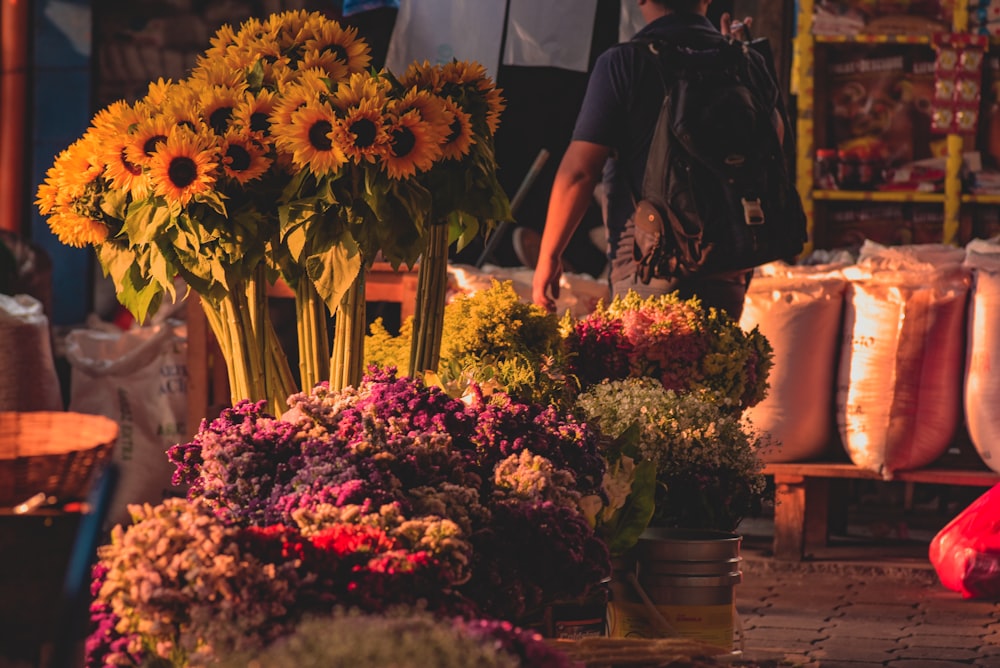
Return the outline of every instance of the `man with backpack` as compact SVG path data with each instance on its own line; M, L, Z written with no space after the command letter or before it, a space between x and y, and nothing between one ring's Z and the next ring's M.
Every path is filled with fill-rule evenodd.
M603 181L612 297L633 290L644 296L679 291L681 298L699 297L704 307L716 307L738 320L753 267L778 258L789 259L799 252L805 239L805 221L783 145L787 123L780 93L764 57L729 36L729 15L722 15L723 34L705 17L711 0L635 0L647 25L631 40L604 51L595 63L574 131L554 180L533 283L533 301L553 311L562 272L561 255L591 201L597 183Z

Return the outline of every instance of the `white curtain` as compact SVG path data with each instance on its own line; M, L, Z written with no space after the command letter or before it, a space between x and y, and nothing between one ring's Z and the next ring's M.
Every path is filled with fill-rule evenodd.
M484 1L455 3L451 0L401 0L385 63L392 73L401 74L414 61L438 64L449 62L453 59L478 62L486 68L490 76L495 79L499 63L503 21L506 7L504 2Z
M509 0L510 8L506 41L504 48L503 64L519 66L547 66L583 72L587 72L597 6L597 0L547 0L543 3L536 0Z

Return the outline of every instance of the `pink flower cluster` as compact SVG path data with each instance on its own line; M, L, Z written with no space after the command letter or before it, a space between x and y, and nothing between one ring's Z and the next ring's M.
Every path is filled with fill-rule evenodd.
M643 298L631 291L627 296L616 298L606 306L602 304L589 314L573 322L566 341L570 354L570 370L579 380L583 390L607 380L648 377L659 380L665 389L682 392L706 390L714 394L720 404L741 410L760 402L766 396L768 373L772 364L772 350L765 337L756 329L746 332L724 314L713 309L704 309L697 298L682 300L675 294Z

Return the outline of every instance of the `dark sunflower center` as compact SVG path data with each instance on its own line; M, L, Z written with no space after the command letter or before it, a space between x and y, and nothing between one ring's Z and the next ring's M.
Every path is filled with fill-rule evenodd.
M416 142L415 134L408 128L402 128L394 130L391 137L391 141L393 153L396 157L405 157L414 149Z
M209 123L213 130L218 134L224 134L228 126L229 120L232 114L232 107L219 107L210 114Z
M181 120L176 124L180 127L188 129L193 131L196 129L194 123L189 120Z
M332 142L328 136L332 129L331 123L325 120L320 120L312 125L309 131L308 135L310 143L315 149L322 151L329 151L332 147Z
M449 125L449 134L447 138L445 143L450 143L457 139L461 133L462 129L461 121L455 120Z
M173 185L178 188L185 188L195 181L197 174L197 167L195 163L191 158L185 156L181 156L172 159L168 168L168 178Z
M250 129L255 132L260 132L265 134L269 134L270 124L268 120L268 115L262 112L254 112L250 118Z
M232 171L239 172L247 170L250 166L251 162L251 157L249 153L243 146L237 145L230 145L227 150L226 156L229 160L229 167Z
M163 135L155 135L146 140L146 141L143 145L143 150L147 156L151 156L156 150L159 144L166 141L166 137Z
M358 148L365 148L370 146L374 143L376 134L376 126L371 120L362 118L351 124L350 129L351 133L355 135L356 139L355 143Z
M336 44L330 44L323 48L323 52L332 54L336 58L345 63L348 63L348 54L346 49L342 45Z
M135 176L139 176L142 172L141 167L133 163L127 159L126 152L123 148L120 153L120 158L122 164L128 172Z

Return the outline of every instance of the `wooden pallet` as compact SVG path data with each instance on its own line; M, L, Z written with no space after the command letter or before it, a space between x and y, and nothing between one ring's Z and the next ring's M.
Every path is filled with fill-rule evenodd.
M860 468L851 463L831 462L806 462L802 463L772 463L765 466L764 473L773 476L776 488L773 549L774 558L782 560L801 561L818 549L828 545L830 509L830 482L837 479L886 480L875 471ZM948 485L989 487L1000 482L1000 474L992 471L936 468L925 468L916 470L895 472L891 481Z

